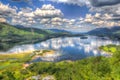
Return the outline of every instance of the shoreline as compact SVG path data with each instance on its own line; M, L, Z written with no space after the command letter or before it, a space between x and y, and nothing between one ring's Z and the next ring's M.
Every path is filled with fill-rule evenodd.
M4 53L1 52L0 55L6 55L19 54L26 54L31 53L35 50L30 50L32 51L25 51L21 52L23 51L16 53L18 52L10 53L5 52L7 53L2 52Z
M3 52L5 52L14 47L15 46L23 45L32 44L40 43L54 38L58 38L71 37L78 37L87 36L89 35L79 34L64 34L66 35L61 34L63 35L54 36L50 36L40 39L33 40L31 41L23 42L25 41L18 43L14 44L16 45L11 46L8 48L7 49L7 50L2 49L4 50L0 50L0 54ZM1 43L2 43L2 42L1 41Z

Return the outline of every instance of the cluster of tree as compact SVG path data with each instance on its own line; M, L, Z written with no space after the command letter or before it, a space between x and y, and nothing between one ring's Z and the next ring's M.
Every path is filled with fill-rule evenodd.
M16 27L8 24L6 23L0 23L0 50L5 50L3 51L7 50L12 47L16 45L23 44L34 43L45 40L52 38L57 37L68 35L70 34L66 32L64 34L64 32L62 33L55 33L51 31L47 30L38 29L34 28L30 29L32 28L18 27Z
M112 45L108 45L106 46L101 46L99 49L107 52L114 53L118 52L120 50L120 46Z
M0 79L3 80L23 80L28 78L32 76L39 75L44 75L42 74L51 75L55 76L56 80L120 80L120 50L120 46L110 45L106 46L103 46L101 49L105 50L104 49L104 47L108 47L110 49L116 48L116 51L113 50L114 55L113 53L112 57L106 57L100 56L96 57L92 57L81 60L75 61L64 61L55 63L53 62L39 62L31 64L28 68L24 69L23 69L19 66L15 68L15 67L12 68L10 67L4 70L0 73Z
M120 74L119 76L120 71L120 67L119 69L120 63L120 46L110 45L106 46L103 47L108 47L110 51L112 51L114 53L113 56L108 58L109 57L103 57L101 56L97 57L93 57L82 60L77 61L73 62L69 62L65 61L56 63L43 63L45 62L35 63L33 64L27 69L31 71L31 72L35 72L37 74L47 74L54 75L56 78L56 80L119 80L120 78ZM103 49L104 51L104 48Z

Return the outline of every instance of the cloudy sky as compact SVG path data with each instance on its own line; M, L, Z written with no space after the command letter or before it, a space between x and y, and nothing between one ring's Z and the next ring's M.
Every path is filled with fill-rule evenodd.
M26 27L30 27L45 28L58 28L65 29L78 30L87 29L87 30L98 27L109 27L120 26L120 0L0 0L0 22L5 22L9 23L13 25L22 25Z

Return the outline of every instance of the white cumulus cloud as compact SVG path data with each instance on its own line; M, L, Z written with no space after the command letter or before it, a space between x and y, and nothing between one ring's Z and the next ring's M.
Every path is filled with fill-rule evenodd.
M47 18L52 17L59 17L63 16L63 12L62 14L61 10L53 8L55 7L50 4L47 5L43 5L42 8L37 8L34 12L35 16L41 17L45 18L43 17L49 17Z

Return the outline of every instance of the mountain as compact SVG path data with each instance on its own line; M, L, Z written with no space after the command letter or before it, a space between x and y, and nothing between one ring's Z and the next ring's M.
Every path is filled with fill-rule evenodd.
M23 27L19 28L21 27L15 27L6 23L0 23L0 39L1 37L0 41L4 42L7 41L13 41L14 39L14 42L17 41L19 42L19 39L21 41L22 40L33 39L37 39L45 37L47 34L52 34L47 31L39 29L24 28Z
M114 27L110 28L97 28L88 32L88 34L99 34L103 33L110 34L112 33L120 30L120 27Z
M15 27L6 23L0 23L0 50L7 50L9 48L13 47L14 45L28 43L32 43L40 40L44 40L45 38L49 36L49 34L52 34L47 31L43 30L38 29L40 30L35 29L25 28L22 27L22 28Z
M57 37L68 35L70 34L68 33L56 33L51 30L45 30L33 28L27 28L23 26L22 27L20 26L13 26L6 23L0 23L0 50L4 51L7 50L12 47L16 45L24 44L33 43L34 43L45 40L52 38Z
M64 33L62 32L66 33L70 33L71 32L61 29L47 29L50 31L57 33Z
M110 28L97 28L88 32L87 34L91 35L102 36L111 37L109 38L116 39L114 38L120 39L120 27L118 26Z

